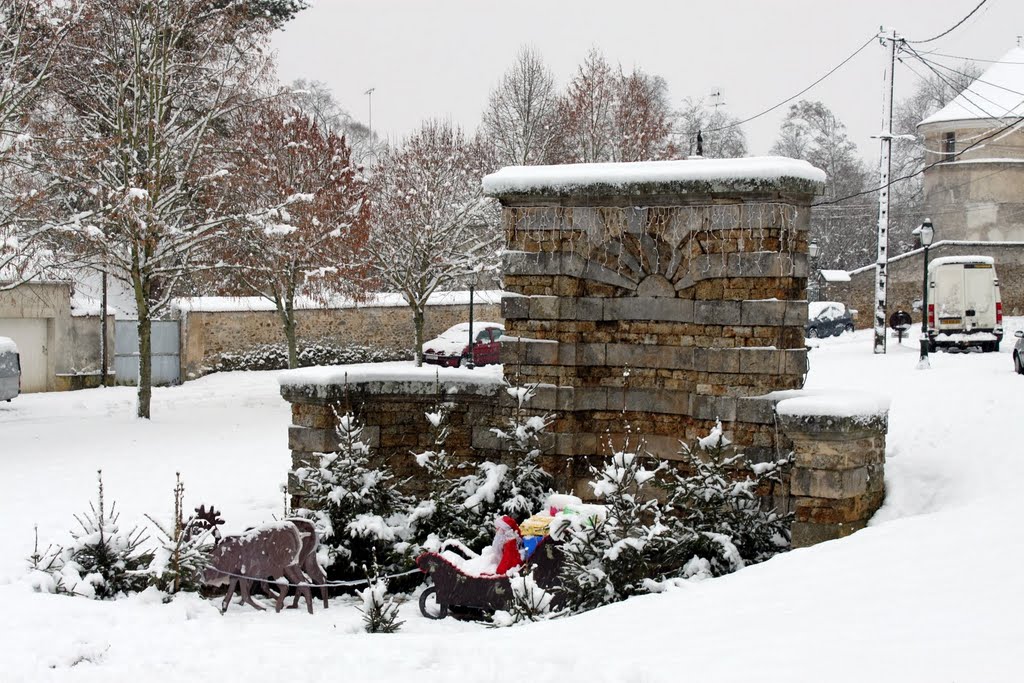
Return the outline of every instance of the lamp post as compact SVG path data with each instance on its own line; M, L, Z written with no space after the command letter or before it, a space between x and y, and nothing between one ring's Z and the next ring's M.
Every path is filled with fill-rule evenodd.
M813 239L808 246L808 253L811 264L812 281L814 294L813 298L809 296L812 301L816 301L818 297L818 288L820 284L819 281L818 272L816 268L816 261L820 251L820 247L817 240Z
M474 360L474 350L473 311L474 286L472 283L469 288L469 344L468 342L469 355L465 366L469 369L474 369L475 365Z
M926 218L917 231L919 239L924 251L923 258L923 277L922 318L919 368L930 368L929 355L928 316L928 291L929 287L928 276L928 265L929 249L934 237L934 229L931 220Z

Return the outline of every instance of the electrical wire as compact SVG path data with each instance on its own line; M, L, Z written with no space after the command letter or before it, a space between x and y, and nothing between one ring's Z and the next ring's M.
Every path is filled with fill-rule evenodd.
M916 44L921 44L933 42L947 35L959 27L974 15L981 7L985 5L988 0L981 0L967 15L947 30L935 36L924 40L910 41L904 41L906 42Z
M1024 92L1019 91L994 83L984 80L979 77L973 77L967 73L937 62L925 59L922 55L915 50L915 56L923 62L927 64L936 66L945 70L968 78L972 78L972 83L980 83L1024 97Z
M967 61L987 63L997 63L1013 65L1024 65L1024 62L1015 62L990 59L985 59L973 57L963 57L931 51L928 51L924 53L931 56Z
M878 187L848 195L841 198L814 203L810 206L825 206L842 202L857 197L872 194L886 188L891 187L894 183L913 178L938 165L953 161L971 149L991 138L1001 134L1017 126L1024 122L1024 116L1019 116L1013 121L997 129L970 145L944 159L929 164L914 172L891 180L887 183Z
M712 129L704 130L703 133L714 133L733 128L754 120L771 112L801 96L829 77L854 58L878 37L876 33L870 37L867 41L851 54L829 71L799 92L756 114L745 119L736 121L732 123Z

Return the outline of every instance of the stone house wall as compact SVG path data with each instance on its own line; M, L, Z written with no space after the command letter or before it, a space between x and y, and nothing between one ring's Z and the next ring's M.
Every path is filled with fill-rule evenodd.
M941 241L934 244L929 250L929 260L939 257L959 255L980 255L993 257L1000 285L1004 314L1011 316L1024 316L1024 243L997 244L997 243ZM888 315L901 309L911 314L916 323L920 325L921 317L919 312L912 312L912 303L922 297L923 273L923 250L916 250L890 259L888 270ZM858 310L859 314L855 322L858 328L869 328L873 325L875 267L851 271L850 282L829 284L827 299L841 301Z
M100 316L72 316L71 303L72 284L68 282L28 282L0 292L0 336L19 336L9 330L6 335L4 320L13 321L7 326L21 330L26 321L34 321L33 326L45 327L45 344L37 348L23 342L19 344L23 368L29 365L45 364L45 375L37 381L23 375L23 388L25 392L65 390L100 385ZM107 316L108 340L108 368L113 369L114 316Z

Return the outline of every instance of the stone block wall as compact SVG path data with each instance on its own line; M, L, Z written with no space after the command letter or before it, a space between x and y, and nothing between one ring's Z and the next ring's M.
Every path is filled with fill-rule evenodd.
M568 196L537 203L533 197L502 197L508 253L504 264L506 296L501 303L508 334L520 339L503 344L502 357L507 376L542 384L534 408L558 410L556 454L576 458L575 468L583 476L586 457L605 453L626 438L627 431L644 436L648 450L663 458L675 459L680 440L691 441L707 434L719 418L735 441L754 458L774 457L779 446L770 405L759 405L755 398L777 390L801 388L807 368L803 332L807 270L806 239L812 190L724 194L710 197L602 197Z
M412 380L397 382L358 379L329 385L303 384L287 385L282 388L282 396L291 403L292 421L288 434L288 444L292 459L288 482L293 506L301 505L301 494L293 473L295 469L315 463L317 453L337 451L336 415L350 412L365 425L360 438L372 449L373 458L387 462L400 480L407 480L405 490L411 493L424 494L423 470L416 464L412 454L422 452L432 447L430 426L424 414L443 403L449 411L450 435L444 447L459 460L471 463L485 460L500 461L503 456L502 445L490 430L503 425L509 414L498 394L504 394L501 383L486 375L478 382L463 380L439 390L437 382L429 380Z
M790 489L793 499L794 520L792 528L792 543L794 547L803 547L846 536L864 527L883 502L885 494L884 478L886 414L870 416L784 415L780 415L780 427L793 442L794 466L791 474Z
M179 311L177 315L182 320L181 361L181 377L192 380L208 373L225 353L238 353L264 345L285 343L283 327L277 312L270 310L223 310L219 311ZM341 346L350 344L397 349L413 349L414 330L410 308L402 306L362 306L358 307L302 310L298 312L298 332L301 342L327 342ZM425 338L430 339L454 324L468 321L469 305L429 305L426 310ZM499 304L474 303L475 320L501 322Z

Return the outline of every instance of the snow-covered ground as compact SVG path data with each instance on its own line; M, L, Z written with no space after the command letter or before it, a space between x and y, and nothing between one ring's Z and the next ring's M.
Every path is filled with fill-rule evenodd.
M31 551L33 524L38 524L40 541L60 540L95 493L95 470L102 467L108 496L118 501L123 523L141 521L143 512L169 517L175 470L183 473L188 504L215 503L235 530L281 513L281 486L289 460L286 439L289 409L279 397L276 373L226 373L155 392L152 423L133 419L133 390L123 388L25 396L0 406L0 519L4 520L0 540L0 681L304 680L309 681L676 681L1020 681L1017 647L1024 641L1024 582L1020 577L1024 546L1018 518L1024 421L1020 418L1024 381L1011 370L1012 336L999 354L936 354L928 371L916 371L917 349L912 341L882 357L871 354L871 332L823 340L812 352L808 387L880 391L891 396L886 503L869 528L846 539L786 554L736 574L633 600L569 619L498 631L456 621L427 622L411 602L401 610L406 623L399 635L361 634L360 617L351 600L336 599L329 610L258 613L235 605L222 617L214 604L188 597L166 605L148 595L110 603L32 593L24 580L24 559Z

